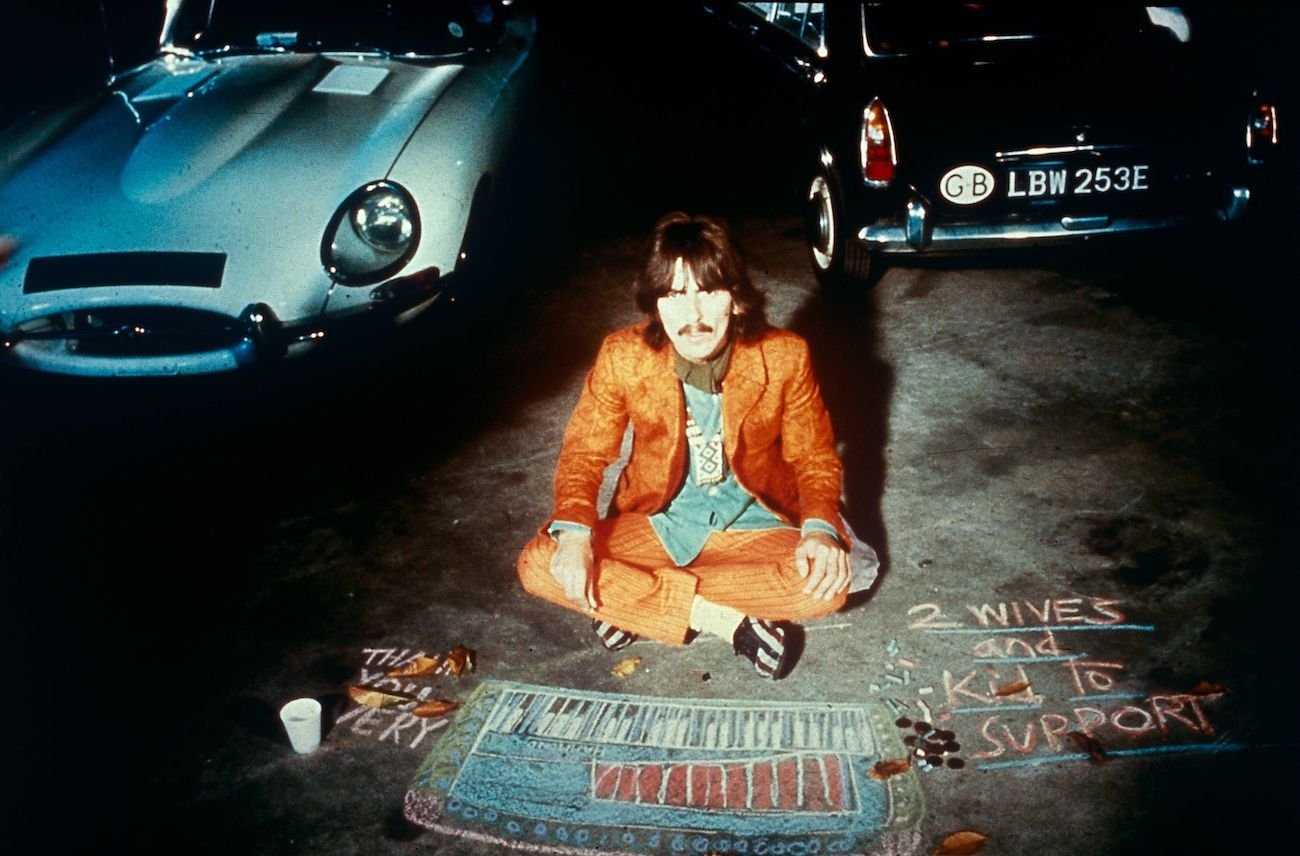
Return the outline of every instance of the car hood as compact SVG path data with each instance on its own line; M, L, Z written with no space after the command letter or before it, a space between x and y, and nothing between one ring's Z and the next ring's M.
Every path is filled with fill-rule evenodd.
M0 139L0 208L21 243L21 255L0 277L0 319L11 324L33 315L86 303L191 301L213 311L236 312L253 302L266 302L284 319L299 319L320 312L331 286L318 258L322 233L338 205L358 186L386 176L412 134L461 71L461 65L412 65L353 55L288 54L207 60L159 60L125 76L110 92L16 126ZM69 289L22 295L21 260L73 254L147 252L224 254L227 262L220 289Z

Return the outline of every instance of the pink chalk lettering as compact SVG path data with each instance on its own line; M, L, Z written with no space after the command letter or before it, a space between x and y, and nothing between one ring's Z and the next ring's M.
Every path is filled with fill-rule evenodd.
M999 603L996 608L986 603L979 606L967 605L967 609L975 618L979 626L984 627L991 626L995 623L1003 628L1009 626L1006 603Z
M1093 610L1099 614L1104 620L1087 619L1087 623L1097 625L1119 624L1125 622L1125 614L1109 608L1120 603L1118 600L1098 598L1090 598Z
M1070 598L1068 599L1054 601L1053 610L1056 622L1061 624L1074 623L1082 623L1086 618L1078 611L1083 601L1079 598Z
M989 659L1005 659L1018 656L1022 657L1037 658L1037 653L1032 645L1024 640L1017 637L1003 637L1005 638L994 637L978 643L973 650L973 655L978 658Z
M1172 719L1184 725L1191 730L1211 737L1215 732L1212 725L1206 717L1201 706L1202 701L1221 697L1222 693L1200 696L1179 694L1175 695L1153 695L1150 700L1155 718L1162 733L1168 734L1167 720ZM1195 722L1181 713L1186 707L1190 707L1195 717Z
M1034 749L1037 742L1037 732L1032 721L1025 724L1025 736L1023 742L1017 741L1009 726L1004 723L1002 727L1009 743L1010 747L1021 754L1030 754Z
M1024 740L1018 740L1008 724L1001 722L999 716L995 715L985 719L980 728L980 735L989 743L991 748L972 753L972 757L978 759L988 759L1003 755L1008 747L1023 755L1031 753L1037 745L1037 724L1032 720L1024 724Z
M1021 651L1023 656L1027 656L1032 657L1036 655L1033 647L1023 640L1016 637L1011 637L1006 640L1005 651L1005 656L1009 657L1015 656L1017 651Z
M1044 633L1042 640L1035 646L1035 650L1038 654L1046 656L1061 656L1062 652L1057 644L1054 634L1049 630Z
M1048 599L1043 602L1043 606L1041 612L1032 604L1025 600L1025 606L1037 619L1039 623L1045 625L1049 623L1048 618L1050 614L1052 601Z
M1061 738L1070 730L1071 720L1065 716L1053 713L1047 713L1040 717L1041 726L1048 745L1052 752L1057 752L1061 750L1062 742Z
M1005 753L1006 747L996 737L992 732L999 718L996 714L985 719L980 728L980 735L993 747L979 752L972 753L972 757L979 759L986 759L1000 756Z
M1105 625L1118 624L1125 620L1124 614L1113 608L1121 602L1113 599L1091 597L1087 598L1073 597L1069 598L1044 599L1040 605L1027 600L974 605L967 604L966 608L976 620L978 626L991 627L1027 626L1057 624L1076 624Z
M1090 707L1075 707L1074 712L1078 726L1077 730L1086 735L1091 735L1098 728L1104 726L1107 722L1107 716L1105 712L1099 709Z
M1045 635L1034 643L1019 636L1004 635L991 637L980 641L974 647L972 653L976 659L1004 659L1017 658L1038 659L1059 658L1063 653L1051 631L1045 631Z
M1105 662L1072 660L1065 663L1070 672L1077 696L1083 696L1096 692L1107 692L1113 689L1116 683L1114 675L1108 673L1108 670L1121 671L1125 669L1124 664Z
M960 623L944 618L941 607L937 604L931 603L920 603L908 609L909 616L919 613L928 613L909 625L909 629L949 629L961 627Z
M982 706L994 702L992 697L969 689L967 685L979 675L979 670L973 670L954 685L952 673L944 669L943 676L944 683L949 709L959 709L961 705L960 695L974 700Z
M1154 717L1146 710L1133 706L1124 706L1112 712L1109 718L1110 724L1123 733L1131 735L1142 734L1152 730L1156 727ZM1136 724L1132 721L1134 716L1138 717Z
M1015 675L1010 679L1004 679L996 669L988 667L988 675L989 697L993 699L1005 699L1009 702L1026 703L1037 703L1040 699L1033 691L1031 683L1023 665L1015 664ZM1024 689L1007 695L1000 694L1003 687L1021 682L1026 685Z

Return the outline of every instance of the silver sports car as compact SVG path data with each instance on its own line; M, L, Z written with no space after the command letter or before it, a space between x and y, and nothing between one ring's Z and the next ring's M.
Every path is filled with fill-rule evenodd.
M118 76L101 93L28 116L0 133L0 232L16 239L9 263L0 270L0 361L42 371L91 376L214 373L270 361L310 349L349 327L403 321L449 296L479 247L491 188L531 78L535 21L507 0L356 0L323 8L306 0L170 0L157 58Z

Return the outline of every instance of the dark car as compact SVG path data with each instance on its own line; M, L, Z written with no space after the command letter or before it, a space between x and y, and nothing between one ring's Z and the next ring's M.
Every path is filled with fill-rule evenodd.
M1003 247L1076 242L1100 236L1158 231L1241 220L1278 139L1277 108L1218 58L1197 49L1194 21L1176 7L1094 4L843 2L816 3L710 3L710 9L773 65L797 94L802 131L801 163L813 268L823 282L870 277L884 254L952 253Z

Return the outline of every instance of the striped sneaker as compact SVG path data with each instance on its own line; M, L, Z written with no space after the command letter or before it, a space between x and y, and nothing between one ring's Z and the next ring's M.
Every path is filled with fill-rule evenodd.
M593 619L592 623L593 629L602 645L609 651L620 651L639 638L636 634L624 630L599 619Z
M782 624L762 619L746 616L735 632L733 639L733 647L735 654L743 656L751 662L760 675L776 680L784 677L787 666L787 630Z

